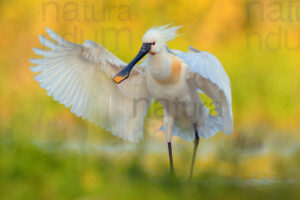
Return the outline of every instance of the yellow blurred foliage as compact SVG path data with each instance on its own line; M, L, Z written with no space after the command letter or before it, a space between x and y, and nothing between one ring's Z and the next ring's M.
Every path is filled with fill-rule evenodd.
M110 1L106 0L96 1L65 0L61 1L56 0L48 1L28 0L24 1L12 0L3 0L0 5L1 16L0 20L2 27L0 34L0 87L1 91L0 108L1 112L0 121L2 128L14 122L14 115L30 116L32 112L38 113L36 118L42 118L43 109L47 112L54 112L50 115L50 121L54 118L62 119L61 114L64 113L63 119L74 121L75 117L62 106L52 101L33 79L34 74L29 70L30 64L29 59L36 56L31 52L32 47L41 47L38 40L38 34L45 34L45 28L49 27L73 42L83 43L85 39L90 39L102 44L122 59L127 62L135 55L141 43L141 38L144 32L152 26L172 23L185 26L180 30L181 36L169 44L171 48L186 50L189 45L212 52L221 60L231 80L233 100L233 111L236 130L245 127L249 128L264 125L271 129L283 131L292 131L299 130L298 124L300 113L299 54L300 47L292 51L286 44L295 47L300 41L296 18L292 21L283 16L293 16L297 14L288 10L287 4L283 1L278 1L277 7L269 0L251 0L243 1L235 0L191 1L153 1L122 0Z

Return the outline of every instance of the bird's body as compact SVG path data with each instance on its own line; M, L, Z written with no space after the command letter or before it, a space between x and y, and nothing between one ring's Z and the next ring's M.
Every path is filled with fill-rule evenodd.
M158 58L156 58L156 55L151 55L147 58L145 63L146 67L146 85L149 91L154 98L162 99L161 98L172 100L178 99L183 97L182 94L186 95L185 91L188 89L188 85L186 81L185 76L187 70L187 66L177 57L168 53L164 56L167 61L162 61Z
M190 86L187 81L186 75L189 69L189 68L181 59L170 53L168 51L162 55L149 55L145 61L146 71L146 86L151 96L158 100L163 106L165 115L164 122L164 127L169 127L165 131L166 136L169 143L172 138L173 128L175 119L183 120L187 121L191 125L197 123L200 119L195 116L194 113L197 106L201 105L201 100L197 92L197 89ZM182 138L186 138L188 136L182 135ZM157 57L161 56L162 58Z
M32 59L31 62L38 65L31 68L35 72L41 72L35 78L51 97L68 107L71 107L71 112L88 120L122 138L133 142L137 142L142 139L144 118L153 98L157 99L164 106L164 120L162 129L164 130L169 149L171 167L173 165L171 147L172 136L176 136L189 141L195 141L193 164L197 145L200 137L209 137L220 131L231 135L233 128L231 105L231 90L229 78L218 59L210 53L197 50L192 48L186 53L176 50L170 50L165 43L175 38L178 27L164 26L148 30L143 38L143 45L137 56L127 65L108 51L102 46L90 41L80 45L66 41L51 30L47 29L48 34L56 43L41 36L40 40L42 44L52 50L33 49L36 54L44 56L46 58ZM205 93L214 101L217 116L210 115L197 92ZM133 68L140 59L147 54L149 55L142 64Z

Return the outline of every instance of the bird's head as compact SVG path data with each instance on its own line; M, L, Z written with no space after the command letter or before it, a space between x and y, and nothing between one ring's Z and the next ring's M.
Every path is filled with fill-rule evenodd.
M143 42L143 44L147 44L151 45L151 48L149 52L152 55L154 55L161 52L161 50L165 49L166 45L167 42L172 40L177 37L177 30L182 27L180 26L176 26L164 25L166 26L154 27L149 29L144 35L142 40Z
M121 83L124 80L128 78L131 70L139 60L140 60L146 55L149 53L152 55L160 54L159 53L166 48L166 43L171 40L172 40L177 37L177 30L182 27L180 26L176 26L164 25L166 26L154 27L149 29L144 35L142 40L143 44L139 52L135 58L123 69L112 79L117 83Z

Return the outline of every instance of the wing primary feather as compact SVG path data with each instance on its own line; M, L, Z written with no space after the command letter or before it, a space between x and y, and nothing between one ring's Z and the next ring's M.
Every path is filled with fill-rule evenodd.
M48 34L52 39L56 41L60 44L70 47L72 47L77 46L77 45L66 40L54 32L54 31L47 27L46 30Z
M138 80L142 80L138 85L133 82L124 82L122 90L110 79L118 70L118 68L127 65L102 46L92 41L87 41L82 45L69 42L57 34L52 29L46 28L48 35L52 40L48 39L41 35L39 37L41 44L50 49L41 49L33 48L33 52L37 55L44 57L42 58L29 59L36 66L31 66L31 71L39 73L34 77L40 84L42 88L46 89L48 95L53 97L53 99L63 104L67 107L77 116L86 119L107 130L112 132L112 134L127 140L134 142L138 142L142 137L142 132L136 130L142 130L143 122L148 106L143 107L137 112L140 112L137 119L131 120L132 116L128 110L132 106L132 102L134 98L144 97L151 98L147 92L142 68L134 73ZM141 123L132 124L136 120ZM144 91L140 95L137 91Z

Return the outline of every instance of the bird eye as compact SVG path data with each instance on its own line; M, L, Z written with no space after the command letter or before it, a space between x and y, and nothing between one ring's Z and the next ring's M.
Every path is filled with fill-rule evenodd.
M155 42L153 42L152 45L155 45Z

